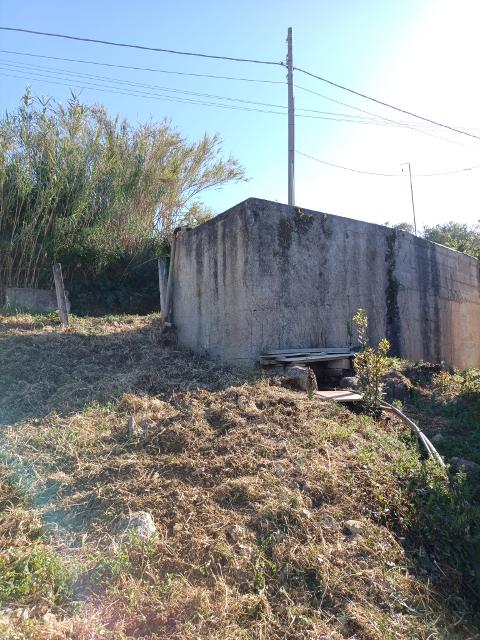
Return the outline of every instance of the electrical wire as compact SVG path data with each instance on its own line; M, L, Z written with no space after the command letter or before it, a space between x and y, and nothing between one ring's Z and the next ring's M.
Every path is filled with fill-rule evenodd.
M280 104L275 104L249 100L240 98L234 98L226 96L186 90L179 89L172 87L141 83L117 78L79 72L66 69L48 67L37 65L29 65L19 62L13 62L9 60L0 59L0 64L9 67L13 67L16 71L18 67L23 71L26 67L27 71L38 70L57 74L61 73L71 76L105 81L113 83L125 84L131 86L183 94L191 95L213 99L217 99L269 107L286 110L288 106ZM301 111L351 119L360 117L348 114L344 114L333 112L327 112L314 109L298 109Z
M16 32L85 42L120 47L189 56L229 61L279 66L284 67L286 63L282 62L246 58L242 58L176 50L105 40L56 33L39 31L16 27L12 27L0 26L0 30L12 32ZM480 137L474 134L469 132L437 121L396 106L372 97L368 95L327 79L302 68L294 66L294 70L335 87L394 110L431 124L451 131L455 133L474 138L480 141Z
M286 106L258 102L241 99L189 91L116 79L112 79L107 77L64 70L51 70L47 68L44 74L36 69L45 71L44 67L25 65L21 63L5 63L0 61L0 69L18 72L26 75L1 74L7 77L21 78L40 81L63 86L72 86L62 81L74 82L84 88L132 96L156 99L162 99L172 102L196 104L204 106L227 108L235 110L251 111L279 115L286 115ZM320 115L310 115L302 113L296 114L300 118L311 118L329 121L365 124L370 124L361 120L355 120L348 114L337 114L333 112L326 112L306 109ZM186 95L192 95L196 97L233 101L261 106L271 107L285 110L282 112L269 109L243 108L239 106L180 97L171 97L171 93ZM156 89L160 93L153 93L136 89L137 85L139 87ZM119 83L121 85L127 85L128 90L114 85ZM103 84L99 84L91 80L100 80ZM28 67L25 71L23 67ZM80 78L71 76L81 76ZM113 87L106 84L110 83ZM65 74L69 77L60 74Z
M384 177L404 177L406 174L398 173L385 173L369 171L351 168L322 160L297 150L297 154L325 165L351 172ZM474 170L480 168L480 164L476 166L441 172L433 173L412 174L412 177L430 177L450 175Z
M259 79L231 76L226 76L210 74L205 74L186 72L181 72L169 70L147 67L142 67L109 63L96 61L45 55L31 53L0 49L0 53L4 53L46 59L92 65L131 70L152 72L184 76L189 76L203 78L217 79L233 81L239 81L256 83L277 84L287 85L286 81L275 80Z
M80 88L92 89L102 92L137 97L148 98L156 100L185 104L192 104L249 112L258 112L285 116L285 113L264 109L242 107L230 104L214 103L184 98L174 98L167 95L161 95L138 91L123 91L113 88L106 89L104 85L83 81ZM55 80L38 72L35 77L30 74L26 75L17 75L10 73L4 73L0 72L0 76L20 79L35 80L61 86L72 87L71 78L58 78ZM18 69L17 73L26 73ZM57 80L65 80L68 82L60 82Z
M480 140L480 136L468 132L445 124L426 117L422 116L372 97L339 84L300 68L294 66L294 70L319 80L335 87L371 101L383 106L394 110L429 123L452 131L460 134Z
M50 37L100 44L119 47L136 49L157 52L196 57L229 61L279 66L285 66L284 62L269 61L263 60L225 56L175 50L111 41L77 36L32 30L21 28L0 26L0 30L12 32L17 32Z
M320 93L299 85L295 85L295 87L311 94L317 95L328 101L345 106L354 110L370 115L393 125L409 129L415 132L425 135L472 150L479 151L480 149L460 142L459 141L446 138L425 130L417 128L416 124L412 123L402 123L371 112L338 100L331 98Z
M226 96L186 90L165 86L143 83L94 74L89 74L56 67L47 67L39 65L30 65L5 59L0 59L0 68L16 71L20 70L23 74L32 71L47 78L51 77L62 80L72 79L77 83L87 78L89 82L93 79L102 81L104 88L106 83L116 85L126 85L130 87L160 91L162 96L166 96L170 93L186 95L216 100L221 100L277 109L285 111L287 107L281 104L275 104L230 97ZM368 118L342 113L301 108L296 110L299 118L318 118L318 115L314 116L306 115L311 113L320 115L322 120L358 124L381 125L383 120L376 118ZM50 75L39 74L39 70ZM145 92L143 96L148 97L150 93ZM70 77L68 78L62 77L61 73Z

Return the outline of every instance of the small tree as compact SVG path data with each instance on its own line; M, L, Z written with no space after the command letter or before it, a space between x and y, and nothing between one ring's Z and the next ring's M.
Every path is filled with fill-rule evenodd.
M355 357L355 369L359 379L361 389L363 393L363 403L367 412L373 415L378 415L382 398L382 378L388 369L388 363L387 354L390 348L390 342L385 338L381 339L376 348L370 345L368 337L368 318L364 309L359 309L353 320L356 327L361 350Z

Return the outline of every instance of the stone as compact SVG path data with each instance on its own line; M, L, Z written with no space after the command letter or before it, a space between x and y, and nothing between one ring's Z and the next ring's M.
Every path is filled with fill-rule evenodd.
M360 388L360 382L358 377L356 376L346 376L342 378L341 379L339 383L339 387L345 389L359 390Z
M347 534L353 536L362 535L365 528L363 522L356 520L352 519L344 522L344 529Z
M236 547L235 547L239 555L243 557L248 557L250 556L252 552L252 548L248 545L237 543Z
M440 444L444 439L444 435L441 433L436 433L430 438L432 443L435 444Z
M49 625L55 625L57 621L57 619L56 615L51 612L45 612L47 613L43 614L42 618L45 623Z
M470 460L458 457L452 457L449 462L451 466L452 471L455 473L462 471L468 476L476 475L480 473L480 464Z
M136 435L140 432L135 419L133 416L129 416L127 420L127 428L129 435Z
M405 401L409 397L412 387L412 383L404 375L397 371L391 371L382 379L382 387L384 394L389 401L396 400Z
M245 537L246 533L244 528L239 525L232 525L228 528L227 533L228 537L229 536L232 541L237 542Z
M313 390L317 389L316 379L312 378L310 371L311 371L308 367L298 366L286 367L282 375L290 381L296 387L304 391L308 391L311 385L313 386Z
M125 516L118 521L114 528L114 532L118 535L118 540L123 543L138 540L146 542L155 538L158 533L152 515L148 512L140 511Z

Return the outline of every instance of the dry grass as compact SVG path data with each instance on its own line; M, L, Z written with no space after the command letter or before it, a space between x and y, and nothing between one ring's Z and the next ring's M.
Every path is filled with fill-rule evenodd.
M2 447L0 548L3 554L0 576L10 576L11 592L3 591L2 638L75 639L113 638L230 639L448 639L479 638L462 593L459 573L410 535L417 520L417 497L433 483L445 486L419 459L403 428L393 420L381 425L331 403L322 403L264 380L219 367L161 343L155 318L77 319L66 332L48 318L0 317ZM151 511L160 536L149 544L112 545L115 523L123 513ZM344 524L351 519L360 521L360 534L350 534ZM128 416L133 416L140 430L133 436L127 429ZM37 578L33 586L22 590L26 573Z

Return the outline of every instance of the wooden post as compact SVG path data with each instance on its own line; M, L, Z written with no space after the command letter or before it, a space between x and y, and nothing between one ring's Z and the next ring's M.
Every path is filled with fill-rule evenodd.
M177 235L181 228L177 228L174 232L172 240L171 249L170 263L168 277L167 290L165 302L165 315L162 314L162 318L164 322L168 322L169 318L172 298L175 256L176 249Z
M158 260L158 273L159 281L160 303L160 308L162 317L165 321L166 311L166 300L168 277L168 258L164 257L160 257Z
M57 263L53 265L53 271L56 293L58 307L61 321L64 326L68 326L69 322L67 309L65 292L63 280L61 264Z

